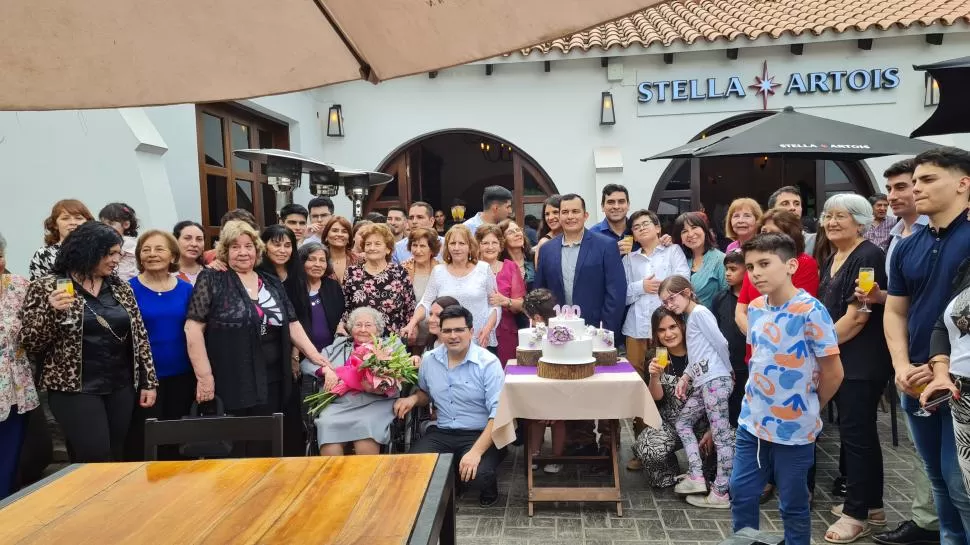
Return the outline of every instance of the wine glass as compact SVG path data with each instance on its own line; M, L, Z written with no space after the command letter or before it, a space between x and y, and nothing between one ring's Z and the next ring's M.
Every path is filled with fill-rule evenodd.
M75 296L75 291L73 281L69 278L57 278L56 283L56 290L60 290L63 289L68 295ZM73 323L69 315L69 310L65 311L66 316L61 323L63 325L72 325Z
M870 314L871 310L868 306L868 294L873 288L875 283L874 270L873 268L859 268L858 281L859 288L867 295L863 300L863 304L858 311Z

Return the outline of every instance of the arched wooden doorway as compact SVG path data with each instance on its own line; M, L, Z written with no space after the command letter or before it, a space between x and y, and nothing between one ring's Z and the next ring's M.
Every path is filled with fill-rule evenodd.
M781 187L791 185L801 188L805 218L817 219L824 200L833 194L851 192L868 197L873 194L873 176L863 161L841 161L756 157L721 157L700 159L673 159L655 186L650 208L656 211L665 225L669 225L680 213L695 210L705 210L719 234L723 229L723 217L731 200L741 196L750 196L765 205L771 193ZM775 112L756 111L733 116L709 127L690 140L695 141L770 115Z
M523 218L529 213L541 219L543 200L559 191L546 172L527 154L510 142L489 133L468 129L455 129L427 134L405 143L392 152L376 169L396 177L390 184L376 188L368 197L363 211L384 211L392 207L405 207L416 201L426 201L437 209L448 211L456 198L466 202L466 219L481 210L482 189L491 185L502 185L513 192L513 210L516 218Z

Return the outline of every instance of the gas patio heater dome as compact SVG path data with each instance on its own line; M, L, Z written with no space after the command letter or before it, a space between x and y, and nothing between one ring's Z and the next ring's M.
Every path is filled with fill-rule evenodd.
M234 156L249 161L265 162L267 166L267 182L276 190L278 203L288 203L292 201L292 192L301 186L303 172L309 175L310 192L316 196L336 196L339 192L340 185L343 185L346 196L352 200L353 208L354 222L362 217L363 202L367 198L370 188L393 181L393 176L379 172L345 168L318 160L292 151L276 149L242 149L233 151Z

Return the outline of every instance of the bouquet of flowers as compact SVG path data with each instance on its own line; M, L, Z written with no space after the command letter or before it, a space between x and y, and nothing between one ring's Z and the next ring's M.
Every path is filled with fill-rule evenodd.
M340 381L329 391L323 391L309 395L304 400L308 406L308 414L314 417L338 397L351 393L366 392L391 397L397 395L404 384L416 384L418 371L404 345L394 333L383 342L375 337L372 342L363 344L355 348L342 367L334 369ZM322 377L322 368L317 372Z

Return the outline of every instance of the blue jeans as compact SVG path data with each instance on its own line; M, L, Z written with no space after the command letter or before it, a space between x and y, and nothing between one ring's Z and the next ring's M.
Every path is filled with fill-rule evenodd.
M965 528L970 528L970 502L957 458L953 422L950 407L946 405L939 407L931 416L925 417L913 416L919 408L919 401L906 395L901 395L902 407L909 422L915 446L925 466L932 490L940 525L941 541L945 544L967 544L967 536Z
M759 499L768 479L772 477L776 486L780 512L783 520L785 545L809 545L811 540L811 517L807 474L814 463L814 443L803 445L782 445L759 439L740 427L737 429L734 464L730 483L731 505L734 532L746 527L759 529Z

